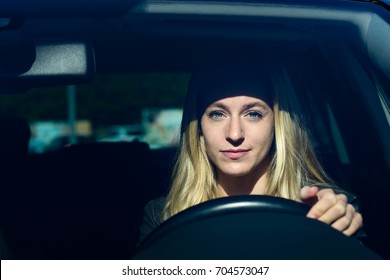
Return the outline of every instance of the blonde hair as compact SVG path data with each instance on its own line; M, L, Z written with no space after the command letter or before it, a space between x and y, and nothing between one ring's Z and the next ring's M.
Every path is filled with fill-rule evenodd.
M325 184L332 184L318 161L301 117L298 102L285 68L273 66L266 70L272 78L274 93L274 102L273 106L275 127L275 135L274 144L271 149L272 159L267 171L268 177L265 195L296 199L302 186L318 183ZM194 107L196 103L194 96L188 96L184 109L181 136L181 144L172 177L172 183L162 215L162 221L177 213L192 206L211 199L217 198L217 188L215 168L207 156L203 139L201 135L199 122L196 116Z

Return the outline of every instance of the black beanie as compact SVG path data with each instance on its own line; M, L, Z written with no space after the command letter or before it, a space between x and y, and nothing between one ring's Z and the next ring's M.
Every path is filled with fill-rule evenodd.
M255 65L246 64L240 61L214 61L202 65L198 70L193 73L190 83L188 93L196 96L196 110L197 118L200 119L207 107L216 101L226 98L240 95L258 98L264 101L271 109L273 106L273 86L271 81L264 69L260 69Z

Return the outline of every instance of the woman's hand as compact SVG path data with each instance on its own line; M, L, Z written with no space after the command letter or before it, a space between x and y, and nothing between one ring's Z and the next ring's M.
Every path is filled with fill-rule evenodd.
M332 189L328 188L319 190L319 188L315 186L305 186L300 191L299 198L301 202L308 204L312 206L306 216L309 218L317 219L332 226L334 228L349 236L355 233L362 225L363 220L361 214L357 212L355 208L350 203L348 205L347 196L343 194L336 194Z

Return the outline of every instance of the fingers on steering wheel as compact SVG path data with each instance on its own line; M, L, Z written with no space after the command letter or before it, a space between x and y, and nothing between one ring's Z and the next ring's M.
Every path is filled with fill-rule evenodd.
M350 236L354 234L358 229L362 227L363 221L362 215L359 212L358 214L355 210L354 215L354 216L351 223L350 222L350 226L345 230L343 232L345 235Z
M356 213L355 208L350 204L349 203L346 207L346 211L345 215L338 219L330 225L334 228L342 232L346 230L350 227Z
M344 217L347 211L347 199L345 195L341 194L330 197L329 197L327 202L329 207L328 210L318 219L328 224L330 224Z
M323 196L313 208L316 207L316 214L319 220L328 224L331 224L346 215L347 209L347 198L344 194L340 194L336 195L331 193L328 193Z

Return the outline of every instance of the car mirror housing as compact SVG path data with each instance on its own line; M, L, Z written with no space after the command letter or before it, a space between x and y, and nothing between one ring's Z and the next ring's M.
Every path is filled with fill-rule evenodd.
M22 50L23 54L33 58L31 65L26 71L20 73L20 69L26 66L23 65L17 69L10 63L0 65L0 92L5 94L21 92L35 87L52 86L57 86L90 82L95 77L95 61L93 47L91 43L81 40L68 40L42 41L35 43L35 52L26 47ZM13 59L17 62L20 56L18 52L13 52Z

